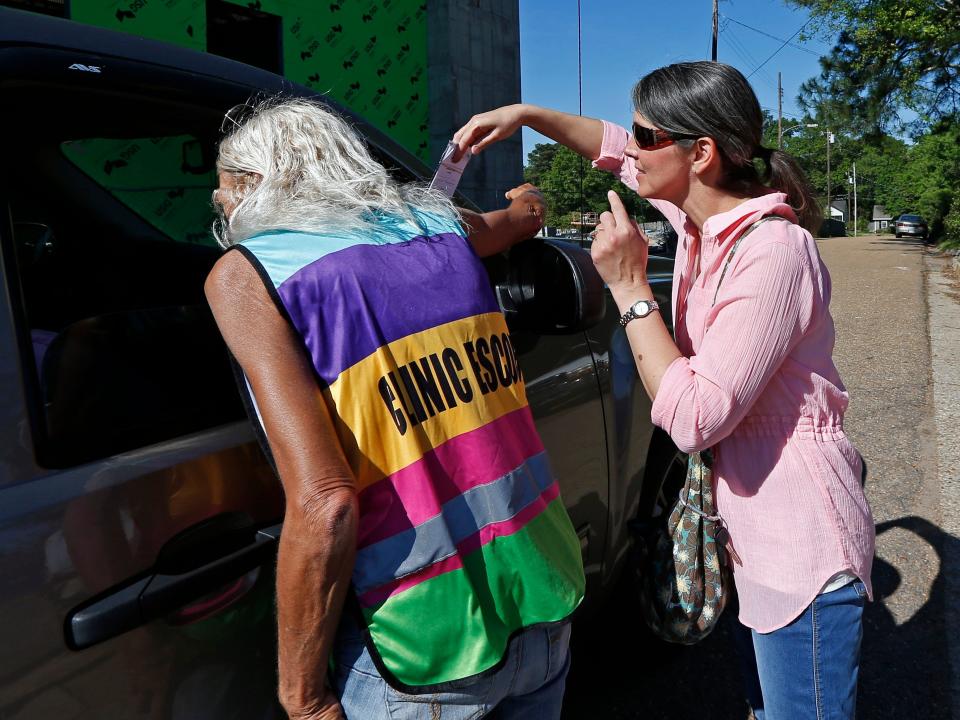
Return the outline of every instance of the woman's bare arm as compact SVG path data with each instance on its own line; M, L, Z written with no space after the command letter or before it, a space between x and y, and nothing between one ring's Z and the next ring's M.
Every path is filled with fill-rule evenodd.
M529 104L517 104L502 107L474 116L454 134L453 140L458 146L458 158L468 147L476 154L491 144L509 137L522 126L528 127L566 146L588 159L593 160L599 156L603 137L603 122L597 119L565 113Z
M546 214L546 203L540 191L533 185L526 183L507 192L506 196L511 202L510 206L504 209L485 213L477 213L464 209L460 210L462 219L468 233L468 238L478 257L487 257L505 251L518 242L528 239L537 233L543 225Z
M330 416L312 372L311 363L289 323L279 313L256 271L239 252L229 252L218 261L204 286L207 298L225 341L245 373L255 397L286 496L286 510L277 563L277 585L280 700L292 719L343 718L339 703L325 681L328 659L354 564L358 513L354 478L346 462Z

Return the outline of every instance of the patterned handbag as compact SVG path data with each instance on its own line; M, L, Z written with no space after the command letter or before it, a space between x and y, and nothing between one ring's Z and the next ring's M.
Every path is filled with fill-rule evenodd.
M671 642L685 644L696 643L711 632L727 602L731 589L731 577L723 545L725 530L715 510L709 451L691 453L689 457L685 484L667 522L665 533L660 533L641 586L641 606L647 624L658 637Z
M660 530L641 581L640 598L644 618L654 634L666 641L683 644L694 644L708 635L715 626L733 590L730 560L740 563L714 503L711 450L692 453L689 457L685 484L667 522L665 531ZM713 298L713 304L731 261L742 240L762 223L773 220L790 221L778 216L767 216L750 225L735 242L727 258Z

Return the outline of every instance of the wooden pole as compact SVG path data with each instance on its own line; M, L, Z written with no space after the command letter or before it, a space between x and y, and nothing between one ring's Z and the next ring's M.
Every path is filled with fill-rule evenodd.
M713 26L712 47L711 60L715 62L717 61L718 31L718 0L713 0Z
M830 165L830 154L831 134L829 130L827 130L826 135L827 146L826 151L826 162L827 166L826 179L826 198L827 202L826 211L829 228L829 221L832 220L831 199L831 188Z
M854 218L854 237L858 235L857 224L858 217L857 210L857 185L856 166L854 161L853 166L853 196Z
M781 77L781 72L778 71L778 150L782 150L782 94L783 96Z

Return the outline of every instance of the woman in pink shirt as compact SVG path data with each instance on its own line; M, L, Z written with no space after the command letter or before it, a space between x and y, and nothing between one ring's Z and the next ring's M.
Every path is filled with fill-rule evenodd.
M648 242L615 193L609 193L611 211L602 213L592 248L593 259L619 307L642 382L653 401L652 418L686 452L712 449L717 506L739 560L733 567L740 605L740 621L751 629L762 698L753 698L757 719L854 718L864 602L871 595L870 574L874 548L874 523L861 486L861 458L842 430L848 396L832 360L835 332L829 309L831 282L811 233L819 224L820 212L802 170L788 154L761 146L762 116L757 98L740 71L721 63L693 62L662 67L641 79L634 89L633 132L607 122L527 105L512 105L475 116L454 136L461 149L480 150L525 125L569 147L613 174L660 209L679 235L673 290L675 340L656 309L646 275ZM787 221L766 221L745 237L722 274L738 237L759 219L770 215Z

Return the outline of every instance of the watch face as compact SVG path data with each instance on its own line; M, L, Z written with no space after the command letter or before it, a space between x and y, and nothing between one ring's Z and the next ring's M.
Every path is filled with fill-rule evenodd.
M650 312L650 303L645 300L641 300L634 303L631 309L634 313L642 317Z

